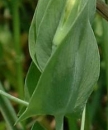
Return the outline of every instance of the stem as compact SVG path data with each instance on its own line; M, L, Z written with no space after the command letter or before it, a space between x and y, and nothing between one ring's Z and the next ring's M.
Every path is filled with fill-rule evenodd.
M13 107L8 99L7 100L4 96L0 95L0 110L7 124L7 129L10 130L25 130L25 129L21 123L16 124L16 126L14 126L14 124L16 121L17 120L18 120L17 116L14 109L13 108ZM3 87L0 82L0 88L3 92L4 91L3 88Z
M96 9L97 7L97 12L104 18L108 21L108 5L106 4L101 0L97 0Z
M104 19L103 22L103 41L104 47L103 45L104 51L103 49L105 62L106 72L106 83L107 95L108 98L108 21L107 23ZM108 117L107 119L107 130L108 130ZM106 111L107 116L108 115L108 111ZM108 108L108 103L107 106Z
M56 126L56 130L63 130L63 116L61 115L57 115L55 116Z
M77 123L77 118L73 115L68 117L67 116L68 122L68 124L69 130L78 130L78 127L76 121Z
M82 114L81 126L81 130L84 130L85 123L85 119L86 107L85 107Z
M13 20L13 33L15 49L16 55L15 54L16 58L15 56L17 62L16 63L16 68L17 82L18 87L19 85L18 90L19 95L22 99L23 93L23 74L22 59L22 52L20 42L20 25L19 10L19 0L12 0L12 12L13 18L12 16Z
M25 101L15 97L10 95L11 94L8 94L5 92L1 90L0 89L0 94L10 99L11 100L12 100L20 104L27 106L29 105L29 103Z

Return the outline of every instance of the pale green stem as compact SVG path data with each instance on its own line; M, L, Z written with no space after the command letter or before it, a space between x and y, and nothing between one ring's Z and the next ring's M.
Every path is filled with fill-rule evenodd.
M84 130L85 123L85 119L86 107L85 107L82 114L81 126L81 130Z
M11 100L15 101L16 102L25 106L28 106L29 104L29 103L25 101L15 97L1 90L0 89L0 94L10 99Z
M18 120L17 116L13 107L8 99L1 95L0 96L0 111L2 114L6 122L6 127L7 125L8 130L26 130L24 126L23 127L22 123L18 123L15 127L14 124L16 121L17 120ZM0 82L0 90L4 91L3 87Z
M61 115L57 115L55 116L56 126L56 130L63 130L63 116Z

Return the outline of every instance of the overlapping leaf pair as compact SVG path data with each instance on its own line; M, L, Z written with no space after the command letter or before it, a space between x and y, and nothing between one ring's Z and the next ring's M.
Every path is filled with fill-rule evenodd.
M98 49L94 35L91 26L92 20L94 16L95 12L95 5L96 1L94 0L39 0L38 5L33 18L30 29L29 36L29 48L31 57L33 61L30 66L26 80L25 89L25 94L26 98L29 102L29 105L24 112L20 117L20 120L36 115L45 115L47 114L55 116L57 125L56 128L58 130L62 130L62 120L64 116L68 116L71 114L75 114L79 115L82 111L86 103L88 98L93 90L93 86L97 80L99 75L99 56Z

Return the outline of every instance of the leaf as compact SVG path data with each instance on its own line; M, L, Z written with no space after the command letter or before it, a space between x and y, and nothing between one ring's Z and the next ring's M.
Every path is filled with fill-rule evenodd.
M34 90L35 90L37 84L41 73L40 72L34 63L32 62L29 68L25 81L25 97L28 102L29 100L30 99L32 95Z
M52 48L52 51L55 51L53 50L57 48L54 46L58 46L69 31L71 27L74 23L74 22L77 18L79 11L78 7L79 9L79 1L72 0L74 1L70 0L67 0L65 8L60 19L60 21L57 29L53 39L53 44L54 44ZM84 3L83 7L85 5Z
M25 89L24 87L25 95L25 100L28 101L29 101L33 93L33 92L35 89L40 76L40 72L36 66L32 61L31 64L29 68L28 72L26 76L25 83ZM25 111L26 107L24 105L19 112L18 115L19 116Z
M61 19L62 18L60 18L65 6L66 2L65 0L54 0L56 1L51 0L47 0L43 1L44 0L39 0L37 8L35 11L34 15L30 29L29 34L29 48L30 54L33 60L33 61L37 66L40 71L43 71L47 62L51 55L52 51L52 43L54 35L56 31L58 25ZM65 30L66 32L67 27L70 28L69 25L70 24L72 24L72 19L73 19L77 16L77 12L78 8L80 12L81 8L82 9L87 0L81 0L80 3L80 9L78 6L79 1L76 1L76 6L74 7L74 11L72 8L71 14L67 23L65 26L66 27ZM89 6L93 8L93 12L94 12L95 6L94 2L90 2L92 3L92 6ZM94 13L91 13L93 15L94 17ZM60 29L59 30L60 32ZM63 32L64 34L64 31Z
M90 11L89 16L90 22L93 23L94 18L96 11L96 0L90 0L89 3L90 7L89 5L89 13Z
M39 65L37 61L36 54L36 41L37 35L41 21L43 17L44 14L43 11L44 13L49 2L49 0L44 0L46 1L40 0L39 1L37 7L34 13L33 20L32 20L29 32L29 48L30 54L34 63L36 64L39 70L41 70Z
M35 18L37 18L36 23L37 27L34 26L34 29L37 30L37 36L35 46L34 45L35 50L34 52L32 56L33 57L35 56L35 60L36 59L37 59L40 69L41 70L43 71L48 60L51 55L52 49L52 41L60 19L62 11L63 11L65 4L66 1L64 0L46 0L50 2L46 2L47 4L47 6L44 12L43 13L44 4L40 4L44 1L41 0L39 3L37 10L37 14L40 14ZM30 49L31 54L32 54L32 44L30 44L31 41L30 40L32 40L32 38L28 37L30 38L29 43ZM43 17L40 15L44 14ZM34 54L35 54L35 53L37 54L35 55Z
M43 69L41 76L33 93L30 99L29 104L24 113L20 116L19 120L25 119L31 116L42 115L46 115L46 114L55 116L56 124L56 130L63 130L63 117L68 115L68 117L72 114L79 115L82 111L93 89L94 84L95 84L99 77L100 61L97 44L91 27L91 22L94 11L89 10L93 1L85 0L85 3L80 12L78 12L76 17L72 18L72 24L69 24L69 21L71 21L71 17L63 26L70 25L68 27L64 27L63 31L64 33L61 38L61 39L57 41L59 43L55 45L54 37L59 36L56 31L54 35L53 34L53 38L49 43L49 35L48 30L50 33L51 27L50 25L48 29L48 27L44 21L45 19L44 14L40 19L41 21L37 30L37 35L36 46L38 50L36 50L36 59L38 63L40 68ZM52 12L54 12L52 4L50 5L45 16L49 15L52 8ZM50 50L54 43L55 47L55 50ZM50 22L48 23L52 22L51 17L48 17L51 19L46 19ZM51 51L51 55L47 55L49 50ZM39 43L37 42L39 37L40 40ZM49 44L50 42L52 42L50 47ZM45 43L44 45L44 41L48 41ZM75 5L75 10L77 7ZM46 29L44 31L42 29ZM43 35L43 31L45 35ZM95 5L95 0L94 3ZM58 22L59 23L62 21Z
M81 81L78 93L77 102L76 100L75 108L74 108L77 113L79 112L77 111L81 112L79 111L83 110L84 107L87 102L87 100L93 90L93 87L95 83L95 80L98 79L100 67L100 60L98 50L96 43L96 39L95 38L92 30L90 26L90 22L88 26L87 32L84 33L86 33L86 37L88 37L88 41L86 38L87 41L83 41L86 42L88 45L86 52L85 59L86 57L84 64L85 64L84 68L83 77ZM81 50L82 52L84 48L83 47L82 45L82 50ZM86 100L85 98L86 96ZM90 49L92 50L89 50Z
M88 1L89 3L88 2L89 6L89 13L90 11L89 16L90 22L92 23L94 19L94 17L96 10L96 0L92 0ZM82 11L83 6L84 8L85 0L81 0L79 6L79 13L81 9Z
M39 70L40 70L40 68L37 61L36 56L36 48L35 50L36 46L36 36L37 38L36 29L36 11L38 10L35 10L32 22L30 27L29 34L29 49L30 55L33 61L36 65Z
M46 11L47 11L47 9L51 1L52 0L48 0L42 1L44 0L39 0L38 3L38 4L36 8L37 8L36 17L36 32L40 31L39 30L40 25L42 21Z
M19 119L21 120L31 116L37 115L50 114L48 115L60 116L62 117L66 115L74 113L78 114L79 110L81 112L84 107L87 100L93 89L93 86L97 80L99 75L99 62L100 64L98 49L94 35L89 21L88 8L88 2L78 16L75 22L68 33L64 38L53 55L51 57L45 69L40 78L36 88L34 91L29 103L29 105L26 110L21 116Z
M45 130L37 121L33 126L31 130Z

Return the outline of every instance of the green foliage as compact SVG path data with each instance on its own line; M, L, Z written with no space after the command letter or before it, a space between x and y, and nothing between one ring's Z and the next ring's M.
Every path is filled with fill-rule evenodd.
M0 78L5 88L11 95L5 93L1 86L0 94L4 95L16 102L11 104L7 99L0 95L0 110L6 122L4 122L2 117L0 117L0 130L8 129L39 130L47 129L50 130L55 129L55 125L57 130L62 130L63 128L67 130L79 130L80 126L83 130L88 130L92 128L97 130L106 129L107 115L107 103L108 97L106 92L108 85L108 43L107 45L108 37L108 22L104 20L98 15L96 15L94 23L94 15L96 11L96 0L38 0L38 4L36 8L37 0L24 0L20 1L16 0L0 0ZM15 112L19 110L19 108L22 108L19 113L19 121L35 115L35 118L30 118L24 121L24 128L19 124L15 126L13 125L17 118ZM34 11L34 15L29 32L29 50L32 61L30 61L28 52L27 41L27 35L32 17ZM23 92L23 80L26 74L24 93L25 91L25 101L17 98L22 96ZM84 108L86 103L86 116L83 115L81 126L80 123L81 115ZM99 80L96 85L94 85L98 78L99 72L99 65L101 69L101 72ZM25 106L20 107L15 103L20 103ZM26 76L27 68L29 70ZM15 98L11 96L15 94ZM85 129L84 126L84 119L85 121ZM96 35L94 37L93 31ZM97 49L97 42L99 47ZM99 53L101 58L99 60ZM47 114L53 115L51 117ZM56 119L56 124L54 124ZM15 110L14 112L13 106Z
M29 34L29 48L31 56L34 62L35 63L39 66L37 67L41 69L39 70L43 70L48 59L51 54L52 46L52 41L58 24L60 19L59 19L64 6L66 1L65 0L59 1L61 0L55 1L51 0L47 0L43 2L44 1L40 0L38 4L38 7L36 11L35 12L33 20L31 26Z
M98 50L96 42L91 26L91 20L95 11L91 10L92 4L95 5L95 1L91 1L85 0L85 4L83 6L79 6L78 2L74 0L68 13L66 13L67 3L65 7L65 2L56 0L55 1L49 0L44 2L40 0L34 15L29 34L29 47L31 56L35 64L31 66L28 74L26 80L26 91L25 96L29 94L30 99L29 104L24 113L20 117L19 119L22 120L28 117L36 115L43 115L47 114L55 116L56 122L57 130L63 129L62 122L64 116L70 116L70 114L74 114L79 116L83 109L90 95L93 90L93 87L96 82L98 78L99 74L100 63ZM38 84L34 77L33 81L29 78L33 76L32 71L33 67L34 65L34 76L35 78L38 72L37 68L42 71L38 82ZM74 11L76 12L77 9L76 17L71 17ZM32 88L28 85L32 85Z
M25 97L28 102L30 98L31 97L36 86L40 76L40 72L37 68L33 62L32 62L29 68L25 81L25 96L27 97Z

